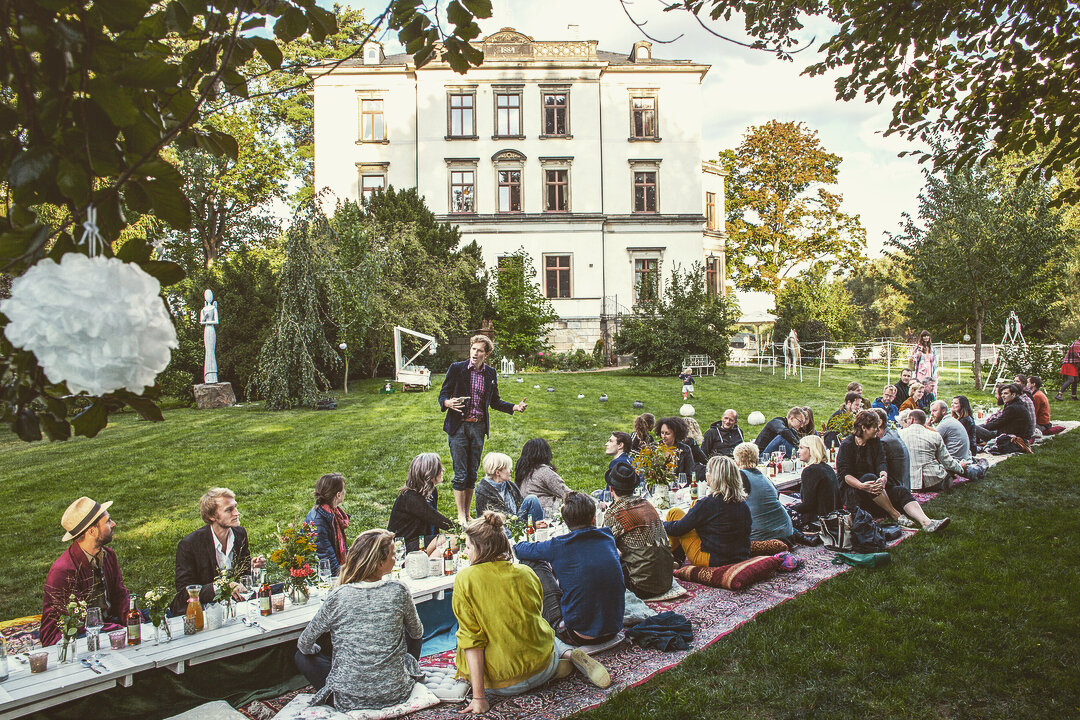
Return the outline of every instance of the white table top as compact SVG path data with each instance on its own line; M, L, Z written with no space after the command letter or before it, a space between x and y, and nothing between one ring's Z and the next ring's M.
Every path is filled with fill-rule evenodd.
M186 666L203 663L296 639L319 609L326 594L313 589L312 598L305 605L293 606L287 599L285 611L264 617L251 614L265 631L242 624L238 616L219 629L202 631L189 637L182 634L182 618L173 618L170 624L173 632L172 642L154 645L154 629L149 623L142 626L142 644L115 651L110 649L107 635L102 634L101 661L109 671L98 675L78 661L87 656L85 640L78 639L76 663L60 665L58 661L58 645L45 648L49 653L47 671L35 674L30 673L28 664L9 656L9 679L0 684L0 720L15 718L69 701L121 686L130 686L139 672L155 668L166 668L178 674L183 673ZM418 580L403 577L402 581L410 588L415 602L420 603L433 599L441 599L446 590L452 589L455 576L437 576ZM237 610L238 615L243 614L247 603L241 603Z

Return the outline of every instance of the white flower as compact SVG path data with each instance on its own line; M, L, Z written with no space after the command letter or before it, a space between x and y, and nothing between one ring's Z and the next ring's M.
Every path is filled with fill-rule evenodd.
M86 392L92 395L101 395L123 388L138 394L154 384L156 375L168 365L171 349L178 347L175 330L160 295L160 283L136 265L101 256L92 258L76 253L66 253L59 264L50 259L40 261L12 282L11 297L0 304L0 310L10 321L4 333L13 345L33 352L51 383L66 382L72 393Z

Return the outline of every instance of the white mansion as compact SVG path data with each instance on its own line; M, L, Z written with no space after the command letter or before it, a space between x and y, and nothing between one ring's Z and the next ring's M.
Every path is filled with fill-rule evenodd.
M724 172L717 163L701 160L702 81L710 66L687 61L653 59L649 42L636 43L629 55L597 50L597 41L537 41L508 27L477 42L486 55L482 66L460 75L438 61L417 69L408 54L385 56L379 43L368 44L361 57L327 69L315 66L306 71L314 78L315 188L328 188L338 198L356 198L388 185L417 188L439 220L459 225L464 241L477 240L488 267L498 267L501 257L523 248L532 258L542 289L561 318L550 338L558 349L591 349L617 313L630 311L639 290L653 287L650 277L662 284L673 266L703 262L713 291L724 292Z

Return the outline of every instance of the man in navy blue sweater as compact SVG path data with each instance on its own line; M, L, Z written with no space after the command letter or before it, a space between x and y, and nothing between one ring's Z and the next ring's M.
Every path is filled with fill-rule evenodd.
M518 542L513 549L517 557L536 572L544 588L544 616L552 625L560 639L570 645L584 645L604 642L612 638L622 629L624 610L625 588L622 569L611 529L595 527L596 506L592 498L582 493L570 492L564 499L562 515L571 533L543 542Z
M489 433L488 407L510 414L524 411L527 406L525 399L515 405L500 399L498 390L496 369L484 363L494 348L491 341L485 334L471 337L470 360L452 363L448 370L439 395L439 408L446 413L444 428L448 438L454 472L452 483L459 522L463 525L469 520L474 487L486 437Z

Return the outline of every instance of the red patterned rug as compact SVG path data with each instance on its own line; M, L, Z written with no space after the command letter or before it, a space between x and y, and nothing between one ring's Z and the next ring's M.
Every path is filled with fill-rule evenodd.
M750 588L737 592L680 581L689 593L675 601L650 604L658 612L670 609L691 619L695 636L691 650L664 653L627 642L598 656L613 678L612 686L603 690L596 688L576 673L564 679L551 682L537 690L515 698L499 699L492 698L491 709L484 717L501 719L535 718L541 720L563 718L603 702L609 695L627 687L639 684L680 663L692 652L706 647L757 615L813 588L823 581L851 568L832 564L833 554L821 548L798 547L795 553L805 564L792 574L779 574ZM270 719L296 696L295 692L281 697L252 703L238 710L254 720ZM444 704L410 715L417 720L449 720L456 717L461 705ZM440 655L424 658L422 665L453 665L454 654L452 650ZM309 687L297 692L312 692Z

